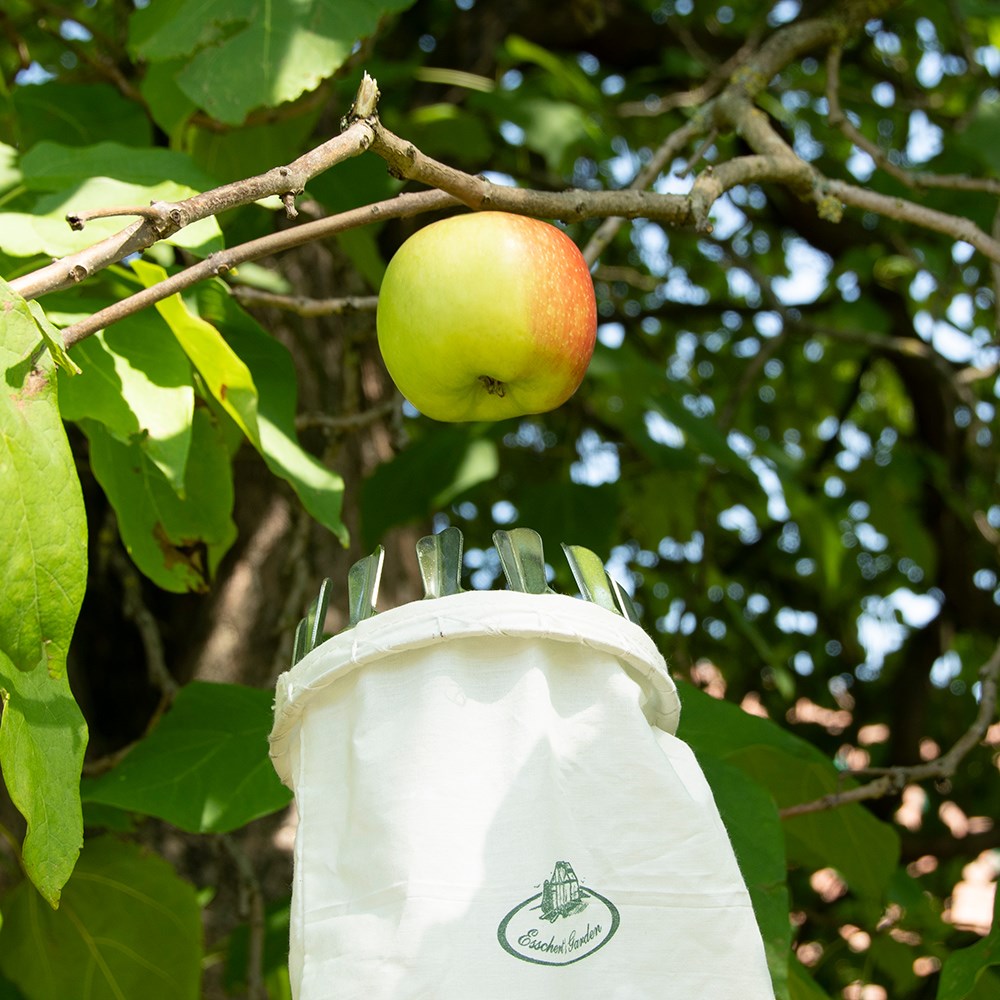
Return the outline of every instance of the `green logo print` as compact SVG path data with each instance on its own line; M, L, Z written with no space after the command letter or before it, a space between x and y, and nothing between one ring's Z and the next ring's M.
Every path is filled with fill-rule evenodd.
M551 876L543 881L541 892L521 902L504 917L498 928L498 941L505 951L521 960L542 965L567 965L590 956L609 941L618 929L620 918L618 910L606 897L581 884L571 864L565 860L554 864Z

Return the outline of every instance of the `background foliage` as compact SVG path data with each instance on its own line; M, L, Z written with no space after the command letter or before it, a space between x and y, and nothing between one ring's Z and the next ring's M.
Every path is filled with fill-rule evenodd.
M491 531L516 524L598 551L634 595L683 692L683 730L710 778L752 890L778 998L988 998L1000 992L1000 927L989 916L1000 860L996 815L999 730L990 709L1000 618L996 336L1000 256L970 232L999 234L1000 14L985 0L869 4L584 0L541 8L524 0L151 3L10 1L0 13L0 249L3 391L0 395L0 653L3 867L0 871L0 997L51 1000L88 984L91 997L287 997L288 799L265 757L272 687L288 660L293 626L325 575L338 587L328 628L344 625L346 568L380 541L388 548L384 606L421 596L413 540L450 522L464 528L471 585L500 585ZM704 123L707 104L729 85L745 87L777 135L824 178L885 197L870 203L813 198L762 173L732 187L711 206L711 226L577 221L568 230L595 261L601 343L581 391L554 414L493 425L434 425L398 400L377 355L372 305L387 258L427 216L360 226L210 280L59 351L57 331L221 249L415 189L368 152L311 178L290 219L274 197L206 217L123 262L26 302L17 287L49 262L116 234L131 220L99 217L72 231L66 213L182 199L287 163L337 133L365 69L379 81L381 122L424 152L466 172L543 191L625 189L652 161L650 189L676 195L748 151L749 132ZM823 17L840 25L822 46L787 47L773 78L753 79L754 58ZM864 768L894 768L878 797L808 812L795 808L868 781ZM916 771L969 733L981 721L954 774ZM568 567L553 559L553 587L573 593Z

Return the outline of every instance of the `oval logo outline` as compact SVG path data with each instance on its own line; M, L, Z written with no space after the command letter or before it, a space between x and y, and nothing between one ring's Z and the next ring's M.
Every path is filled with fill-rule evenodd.
M592 898L602 904L610 916L612 924L606 933L598 926L601 935L597 943L581 954L561 960L547 960L518 950L508 937L507 932L509 925L516 916L527 909L540 908L531 905L541 901L544 893L539 893L523 901L507 913L502 920L497 931L498 940L502 948L514 957L526 962L547 966L563 966L575 963L591 956L607 944L618 930L621 920L619 910L608 898L588 887L581 885L579 889L581 898ZM522 945L525 949L530 946Z

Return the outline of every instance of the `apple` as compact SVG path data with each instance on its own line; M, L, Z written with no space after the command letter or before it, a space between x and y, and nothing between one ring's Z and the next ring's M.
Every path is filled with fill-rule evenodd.
M577 390L591 358L596 336L596 307L594 289L587 264L573 241L556 227L536 219L502 212L481 212L448 218L428 225L407 239L390 261L381 286L377 312L378 343L389 374L405 398L422 413L441 422L491 421L548 411L561 405Z

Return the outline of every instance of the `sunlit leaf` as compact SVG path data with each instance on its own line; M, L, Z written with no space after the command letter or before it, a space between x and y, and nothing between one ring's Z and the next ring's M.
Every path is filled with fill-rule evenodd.
M222 122L238 124L256 107L277 105L292 100L315 87L344 63L356 41L372 33L382 15L408 7L413 0L353 0L348 4L330 4L312 0L292 6L271 6L261 0L248 4L242 0L187 0L167 8L157 4L136 13L131 22L131 46L137 55L153 62L183 56L192 56L186 66L175 74L177 83L191 101ZM227 86L218 86L220 67L224 67Z
M22 849L22 860L27 875L43 899L52 906L59 905L61 890L73 870L84 839L79 791L80 775L88 737L87 727L64 674L53 678L44 668L27 672L17 669L0 650L0 700L3 704L0 719L0 764L9 797L28 823Z
M145 313L126 320L85 340L74 348L73 356L83 370L81 376L60 379L60 408L64 419L76 421L88 418L99 421L118 441L127 444L134 439L180 495L184 494L184 477L191 440L194 400L190 362L165 325L156 316Z
M273 722L272 693L238 685L195 682L184 687L152 733L138 743L115 768L95 779L84 781L83 800L159 817L189 832L227 832L287 806L291 795L278 778L268 755L267 737Z
M87 528L79 480L58 409L54 366L42 347L42 337L26 304L0 281L0 311L5 335L0 343L0 364L5 376L0 391L0 535L7 543L0 573L4 606L0 621L0 647L21 671L41 666L53 676L61 675L85 587L87 559Z

